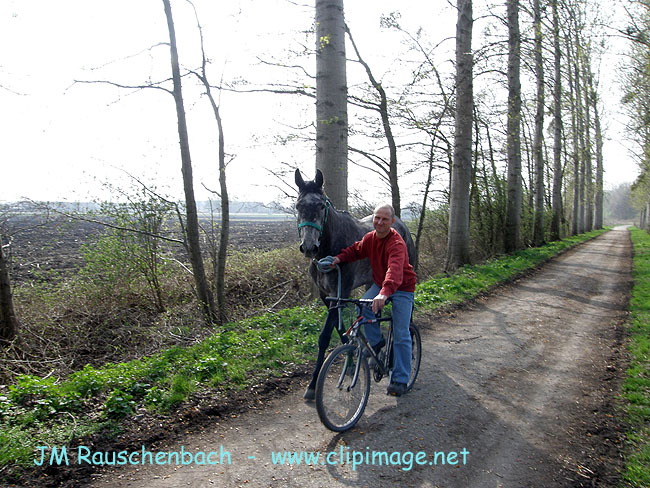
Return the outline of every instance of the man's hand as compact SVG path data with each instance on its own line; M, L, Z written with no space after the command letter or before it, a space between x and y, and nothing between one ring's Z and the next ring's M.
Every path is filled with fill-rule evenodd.
M334 257L334 258L331 264L330 265L331 268L335 268L338 263L339 265L340 261L338 257Z
M372 305L372 309L375 314L377 314L385 305L385 303L388 297L384 295L380 294L378 294L373 300Z

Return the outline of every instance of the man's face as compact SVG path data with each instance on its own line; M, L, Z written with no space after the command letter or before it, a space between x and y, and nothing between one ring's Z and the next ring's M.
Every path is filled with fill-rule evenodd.
M388 235L390 228L394 221L394 219L391 215L390 209L384 208L379 208L374 212L373 217L373 225L376 231L378 237L382 238Z

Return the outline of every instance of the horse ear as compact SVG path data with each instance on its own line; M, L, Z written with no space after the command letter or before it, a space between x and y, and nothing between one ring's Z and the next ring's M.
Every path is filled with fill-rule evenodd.
M319 188L322 188L324 180L323 174L320 169L317 169L316 172L315 180L314 180L316 184Z
M303 179L299 169L296 169L295 174L295 182L301 192L304 189L305 185L304 179Z

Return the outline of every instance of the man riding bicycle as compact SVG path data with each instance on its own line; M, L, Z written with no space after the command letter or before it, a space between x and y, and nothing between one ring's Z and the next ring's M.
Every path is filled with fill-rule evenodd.
M400 234L391 227L395 220L394 208L388 204L377 206L373 213L373 225L375 230L368 233L359 241L344 249L333 259L331 266L362 259L369 258L372 270L373 284L362 298L373 299L371 311L375 313L383 308L389 296L392 301L392 315L394 336L393 357L393 371L387 393L394 396L402 396L406 391L411 369L411 340L409 329L414 300L414 294L417 277L409 261L406 244ZM365 334L376 353L385 345L385 340L379 329L378 323L369 323L374 318L369 310L364 307L363 314L367 321L364 325Z

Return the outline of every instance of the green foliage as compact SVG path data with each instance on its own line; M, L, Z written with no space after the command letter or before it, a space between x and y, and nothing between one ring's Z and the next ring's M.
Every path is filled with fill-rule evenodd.
M319 40L320 50L324 49L326 46L330 44L331 39L331 35L327 34L329 35L324 36L320 36Z
M132 413L136 405L133 399L133 395L126 393L119 389L115 389L108 396L104 404L106 416L110 418L118 419Z
M630 361L622 393L627 414L627 420L630 426L627 438L626 466L623 475L625 482L634 487L650 486L650 235L640 229L632 229L631 236L635 248L634 263L634 285L629 306L629 325L631 336L628 346Z
M27 407L31 408L31 416L35 419L47 419L50 415L65 411L72 411L78 409L81 404L79 391L67 389L61 389L55 382L53 378L40 378L35 376L25 375L20 377L16 385L9 385L9 398L15 405Z
M155 355L124 363L108 364L101 368L94 368L88 365L63 381L26 375L19 377L15 385L10 386L8 397L0 397L0 435L3 442L0 448L0 460L28 466L40 436L34 436L35 430L46 434L54 429L69 433L74 430L75 416L93 410L97 399L101 400L103 417L114 422L133 413L141 405L155 411L166 412L183 402L198 388L246 388L262 370L271 375L282 373L288 364L305 362L314 358L320 325L324 319L323 306L307 306L271 313L229 324L203 341L190 347L173 347ZM97 414L94 419L95 427L104 420Z
M139 293L140 288L147 288L150 301L157 310L164 311L165 305L161 282L167 271L163 259L159 236L166 232L173 208L171 204L153 195L149 191L142 189L140 195L126 195L127 203L103 202L99 214L104 218L108 218L113 227L94 242L82 246L81 250L85 263L79 274L80 278L93 285L88 290L104 294L123 296Z

